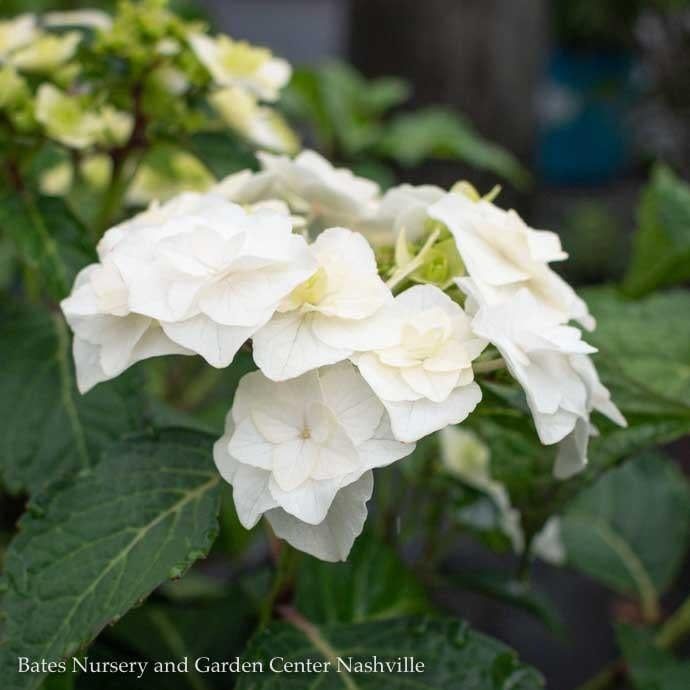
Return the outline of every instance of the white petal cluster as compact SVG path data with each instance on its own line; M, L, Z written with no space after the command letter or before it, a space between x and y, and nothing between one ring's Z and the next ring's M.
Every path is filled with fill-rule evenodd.
M387 338L378 321L372 318L387 302L392 301L392 295L378 275L374 253L363 236L343 228L331 228L321 233L310 248L319 268L308 280L298 286L281 302L275 315L253 338L254 359L265 375L277 381L293 378L307 371L346 359L356 351L369 349Z
M373 484L371 469L387 465L413 452L414 446L393 439L383 406L350 363L344 362L285 382L271 382L259 372L249 373L240 381L232 409L227 418L225 435L215 444L214 457L221 474L232 486L239 519L245 527L252 528L264 513L277 535L302 550L324 560L345 560L366 519L366 502L371 496Z
M460 423L472 412L481 399L481 390L474 380L472 364L486 346L486 341L474 334L470 327L470 320L461 308L439 289L433 286L415 286L398 295L382 319L388 339L386 346L357 355L354 360L364 378L375 391L388 411L395 436L401 440L411 442L451 424Z
M333 167L330 162L314 151L304 150L294 158L260 153L259 158L263 171L270 176L275 194L287 201L295 211L304 215L324 228L336 226L356 227L356 223L375 211L380 192L379 186L370 180L356 176L350 170Z
M445 196L446 192L441 188L431 185L416 186L404 184L386 191L372 213L364 214L355 223L355 228L363 233L374 246L395 245L400 233L404 231L405 239L409 242L417 242L421 240L429 224L428 208Z
M326 561L345 559L363 525L373 487L372 470L409 455L418 439L466 420L483 398L474 373L485 369L476 362L489 343L499 351L510 373L524 390L542 444L558 444L554 474L565 479L585 467L593 410L625 425L588 356L593 352L571 320L591 329L595 324L584 303L548 264L566 258L556 234L529 228L514 211L505 211L462 185L449 193L436 187L403 185L382 194L377 184L335 167L311 150L292 158L260 152L261 171L234 173L205 194L186 193L107 232L98 246L100 262L84 269L62 308L75 334L74 352L80 389L84 391L144 358L162 354L201 355L211 366L226 367L249 339L258 371L243 377L214 455L221 473L231 483L239 519L249 529L264 515L278 536ZM254 114L255 98L271 99L286 79L270 55L221 38L195 37L191 44L221 89L215 93L216 108L240 128L245 95ZM477 478L505 512L506 532L520 536L519 518L488 473L488 458L478 458ZM80 137L79 111L65 94L48 94L62 115L61 135ZM255 129L255 138L275 143L273 130ZM386 246L380 267L371 245Z
M459 279L459 284L479 305L471 325L475 333L491 342L501 353L511 374L523 387L541 442L547 445L561 442L554 471L557 477L566 478L578 472L586 465L588 440L593 431L589 419L592 409L601 412L620 425L625 425L625 420L610 399L609 393L600 382L588 355L596 350L581 339L581 332L572 326L564 325L562 315L536 299L528 289L523 288L501 303L490 304L482 300L482 294L471 279Z
M156 354L167 347L173 351L199 354L215 367L227 367L243 343L270 319L281 300L315 271L315 262L302 237L292 234L290 220L284 215L265 211L249 212L214 195L186 194L108 231L98 246L101 263L84 269L71 296L62 303L63 310L78 336L75 342L75 359L83 390L117 373L138 360ZM150 327L164 336L165 347L157 338L158 347L141 352L133 346L122 350L116 366L109 361L111 343L101 326L104 316L110 325L115 318L120 338L137 342ZM88 353L77 343L81 340L91 344Z
M574 319L590 330L596 325L584 302L576 295L575 291L548 266L549 262L566 259L567 255L562 249L559 238L555 233L535 230L527 226L515 211L505 211L486 199L475 200L462 193L451 192L429 207L428 214L432 218L443 223L451 231L467 271L483 300L490 304L499 304L525 287L537 301L558 312L563 321Z

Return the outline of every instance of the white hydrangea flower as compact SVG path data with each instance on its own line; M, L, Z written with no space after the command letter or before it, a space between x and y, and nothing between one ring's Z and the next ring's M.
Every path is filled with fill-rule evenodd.
M416 242L422 239L429 222L428 210L430 206L441 199L446 193L444 189L431 185L416 186L405 184L387 190L371 215L353 227L363 233L374 246L394 246L401 231L405 233L405 237L408 242Z
M625 425L625 420L610 399L608 392L599 381L593 366L586 355L597 351L581 339L579 329L562 324L562 314L538 301L526 287L500 304L489 304L482 301L482 294L471 279L464 278L456 281L471 298L469 308L476 311L472 324L473 331L496 346L503 357L510 372L524 389L540 440L546 445L562 442L554 470L557 477L565 478L581 470L587 464L587 444L591 431L589 416L592 409L596 409L620 425Z
M502 483L492 478L490 467L491 454L488 446L472 431L456 426L446 426L439 434L441 460L446 471L457 477L466 484L488 495L498 511L502 531L508 536L515 551L520 552L524 545L524 536L521 528L519 511L512 507L508 492Z
M324 560L345 560L366 519L366 502L371 496L373 483L371 470L391 463L411 453L415 445L400 443L393 438L383 406L350 363L345 362L284 382L271 382L259 372L249 373L240 381L232 408L227 417L225 434L214 445L214 458L221 474L232 485L235 504L240 522L250 530L264 513L276 534L298 548Z
M379 276L373 251L363 236L343 228L332 228L322 232L310 247L318 265L317 271L282 301L272 319L253 336L254 359L265 375L274 380L290 379L312 369L347 359L354 351L370 349L387 342L389 336L382 324L372 317L388 302L392 301L391 293Z
M531 551L533 555L554 566L561 566L565 564L567 557L565 546L562 539L561 520L559 516L551 516L534 538Z
M312 150L304 150L293 159L261 152L258 155L262 168L273 176L273 183L280 197L286 200L296 212L307 216L310 221L318 221L322 227L338 226L357 227L358 221L371 215L375 210L380 191L379 186L373 181L355 176L350 170L335 168L322 156Z
M473 380L472 361L486 348L486 341L475 335L470 328L470 320L461 308L436 286L425 285L412 287L396 297L394 302L380 318L388 338L385 346L352 357L365 379L378 395L389 413L395 437L403 441L415 441L450 424L460 423L472 412L481 399L481 390Z
M272 108L260 105L252 94L239 87L229 87L219 90L210 96L209 101L226 124L259 147L283 153L294 154L299 148L299 141L296 135L282 116Z
M77 277L71 295L62 301L61 307L67 321L74 333L73 351L78 389L84 394L98 383L114 378L134 363L147 358L168 354L194 354L170 340L162 330L159 324L150 318L130 312L128 301L128 290L118 270L112 262L106 260L103 264L93 264L83 269Z
M447 471L465 483L487 495L493 502L498 512L500 528L510 540L513 550L519 554L525 547L525 539L520 512L513 506L505 485L491 476L491 456L489 448L474 432L455 426L447 426L439 434L442 463ZM565 550L560 537L560 520L556 517L551 517L536 536L531 547L531 554L554 565L561 565L565 560Z
M75 54L82 37L80 32L69 32L62 35L43 34L11 55L9 60L14 67L25 72L49 73L70 60Z
M485 199L475 200L462 193L450 192L428 209L429 216L445 224L453 235L459 252L467 271L485 302L496 305L525 287L539 301L558 313L562 323L574 318L589 330L594 329L595 323L584 302L576 295L575 291L548 266L549 262L562 260L568 257L561 247L560 240L555 233L535 230L527 226L515 211L504 211Z
M248 90L262 100L269 101L277 100L280 90L289 82L291 75L291 67L287 61L273 56L269 50L251 45L243 41L236 41L223 35L214 38L204 34L194 34L189 37L190 46L200 61L206 68L217 85L227 87L237 86Z
M168 337L183 347L199 354L215 367L228 366L243 343L270 319L281 300L315 271L316 265L303 238L292 233L290 220L286 216L266 211L250 212L215 195L185 194L130 221L109 231L99 245L99 252L106 254L119 270L129 291L128 300L131 311L157 320Z
M243 170L227 176L213 187L212 192L234 203L245 205L250 205L267 200L280 200L277 193L274 176L268 172L256 172L249 170Z
M3 62L8 55L20 48L27 45L36 39L39 34L35 15L31 14L23 14L9 20L0 21L0 62Z

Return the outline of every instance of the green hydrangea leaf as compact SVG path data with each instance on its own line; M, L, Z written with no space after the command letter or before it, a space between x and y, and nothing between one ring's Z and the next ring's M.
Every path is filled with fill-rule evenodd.
M535 690L544 686L539 673L519 661L513 651L501 643L474 631L466 623L456 620L413 617L357 624L335 624L318 626L303 619L295 624L275 623L255 637L244 658L248 661L263 662L264 672L243 675L236 686L238 690L320 690L401 690L413 687L423 690L494 690L501 687L516 690ZM336 672L339 657L348 663L371 662L375 655L379 661L395 661L400 657L411 657L424 664L424 671L419 673L373 672L356 672L354 664L349 672L341 663L340 673ZM290 661L329 661L332 669L327 672L271 673L268 667L269 659L280 656Z
M100 384L83 397L76 388L71 351L71 340L67 326L60 314L37 308L27 309L16 307L3 310L0 315L7 326L6 333L0 341L0 358L3 363L3 382L0 409L4 430L0 443L0 476L4 485L12 492L25 491L33 493L61 477L95 465L105 447L125 434L143 430L146 419L141 378L131 371L113 381Z
M340 563L327 563L311 557L303 557L297 577L296 607L312 620L325 623L346 622L360 622L422 613L428 611L429 606L423 588L406 568L393 549L375 538L372 533L366 533L358 538L346 562Z
M676 176L669 167L659 165L654 170L649 183L643 193L638 211L638 227L635 235L633 256L623 284L626 294L632 297L639 297L661 287L677 285L690 279L690 185Z
M567 553L568 563L618 592L639 599L651 620L656 616L659 596L672 582L678 572L690 541L690 493L686 479L669 458L657 453L641 456L606 474L593 486L580 494L569 506L562 520L562 536Z
M211 460L211 438L191 431L169 431L154 438L136 438L114 446L100 464L72 479L59 482L33 501L20 523L20 531L6 553L2 610L4 626L0 649L0 673L6 690L32 690L40 685L44 673L17 673L17 658L57 660L76 654L108 624L116 620L166 579L181 576L193 561L205 555L216 537L219 505L219 478Z

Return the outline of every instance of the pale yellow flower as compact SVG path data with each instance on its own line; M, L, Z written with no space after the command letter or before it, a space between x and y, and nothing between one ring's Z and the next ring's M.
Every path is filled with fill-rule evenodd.
M277 99L281 88L287 84L291 75L291 67L285 60L275 58L269 50L251 45L243 41L236 41L224 35L213 38L203 34L193 34L189 39L192 50L207 69L218 86L242 86L263 100L272 101Z
M299 148L299 141L296 135L281 115L272 108L259 105L255 97L241 87L229 87L218 91L210 97L210 102L226 124L237 131L244 137L260 147L281 153L294 154Z
M75 54L82 37L79 32L69 32L63 35L44 34L31 43L11 55L10 61L17 69L27 72L48 73L70 60Z

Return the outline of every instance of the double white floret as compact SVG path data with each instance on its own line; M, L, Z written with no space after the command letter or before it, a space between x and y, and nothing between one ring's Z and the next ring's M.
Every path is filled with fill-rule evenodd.
M124 338L127 334L132 340L145 323L160 330L177 348L187 354L200 354L212 366L225 367L230 364L239 348L270 319L281 301L316 270L316 264L303 238L293 233L288 216L261 209L253 213L213 195L186 194L108 231L98 247L102 265L88 267L80 274L74 294L62 303L65 315L83 340L99 350L100 356L85 360L75 341L75 355L82 391L115 370L105 364L111 347L107 338L87 332L84 319L88 317L97 324L101 317L115 318ZM103 276L106 270L112 295L91 300L91 309L86 313L83 301L98 289L93 281ZM120 371L142 358L133 348ZM98 373L94 368L97 363L102 367Z
M415 446L394 440L383 406L351 364L345 362L284 382L272 382L259 372L246 375L239 384L233 406L227 417L225 434L215 445L214 456L221 474L231 483L239 520L249 529L265 514L277 535L300 549L325 560L345 560L366 519L366 502L371 496L373 484L371 470L391 463L411 453Z

